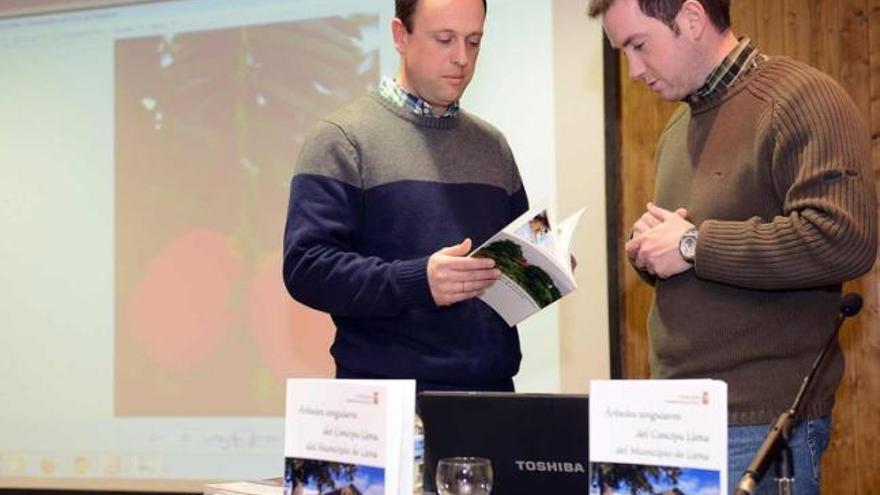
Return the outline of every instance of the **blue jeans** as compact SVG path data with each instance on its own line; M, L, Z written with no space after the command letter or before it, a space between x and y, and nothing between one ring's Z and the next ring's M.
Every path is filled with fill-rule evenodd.
M821 458L829 442L831 422L830 417L823 417L818 419L802 421L795 426L789 444L791 449L795 482L793 491L794 495L817 495L819 491ZM770 426L769 424L760 425L732 426L728 428L728 467L728 494L733 495L745 470L762 444ZM758 495L777 495L778 491L776 480L775 464L772 464L763 478L756 493Z

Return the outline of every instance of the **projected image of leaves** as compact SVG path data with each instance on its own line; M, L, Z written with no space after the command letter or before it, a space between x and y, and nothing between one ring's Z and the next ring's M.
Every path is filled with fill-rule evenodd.
M115 79L115 159L116 367L116 415L283 415L285 377L333 375L333 366L328 351L334 333L328 316L298 304L287 295L280 278L281 234L285 219L292 170L303 141L315 122L375 87L379 80L379 15L365 7L365 13L118 40L114 47ZM217 383L223 383L223 393L217 393Z
M530 265L523 255L521 247L515 242L508 240L499 240L481 248L473 256L493 259L496 263L497 268L505 275L523 288L538 305L542 308L559 299L562 295L550 276L538 266Z

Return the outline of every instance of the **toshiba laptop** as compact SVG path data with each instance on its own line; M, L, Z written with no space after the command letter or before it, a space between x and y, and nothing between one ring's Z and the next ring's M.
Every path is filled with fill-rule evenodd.
M434 493L435 489L434 475L437 461L443 457L466 456L486 457L492 461L494 473L493 493L506 495L568 493L589 493L588 434L588 397L584 395L552 394L527 394L484 392L423 392L418 394L417 407L424 425L425 445L425 491Z

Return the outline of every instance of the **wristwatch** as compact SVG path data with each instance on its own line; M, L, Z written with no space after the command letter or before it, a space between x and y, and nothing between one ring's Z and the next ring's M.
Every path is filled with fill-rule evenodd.
M692 264L694 263L696 253L698 236L698 229L695 227L688 230L684 233L682 235L679 242L679 250L680 254L685 261Z

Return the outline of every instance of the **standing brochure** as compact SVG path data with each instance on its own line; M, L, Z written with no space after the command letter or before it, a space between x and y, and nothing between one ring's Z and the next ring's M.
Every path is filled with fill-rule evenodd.
M483 293L479 298L495 310L510 327L515 325L571 292L576 288L571 257L571 244L574 230L584 210L580 210L556 225L552 211L545 206L539 206L523 214L472 252L469 256L492 258L502 273L501 278Z
M415 399L415 380L368 380L288 379L285 424L285 462L284 491L286 495L302 495L348 493L400 495L413 493L413 459Z
M727 384L716 380L593 380L590 388L589 423L590 494L603 495L622 493L691 493L727 495Z

